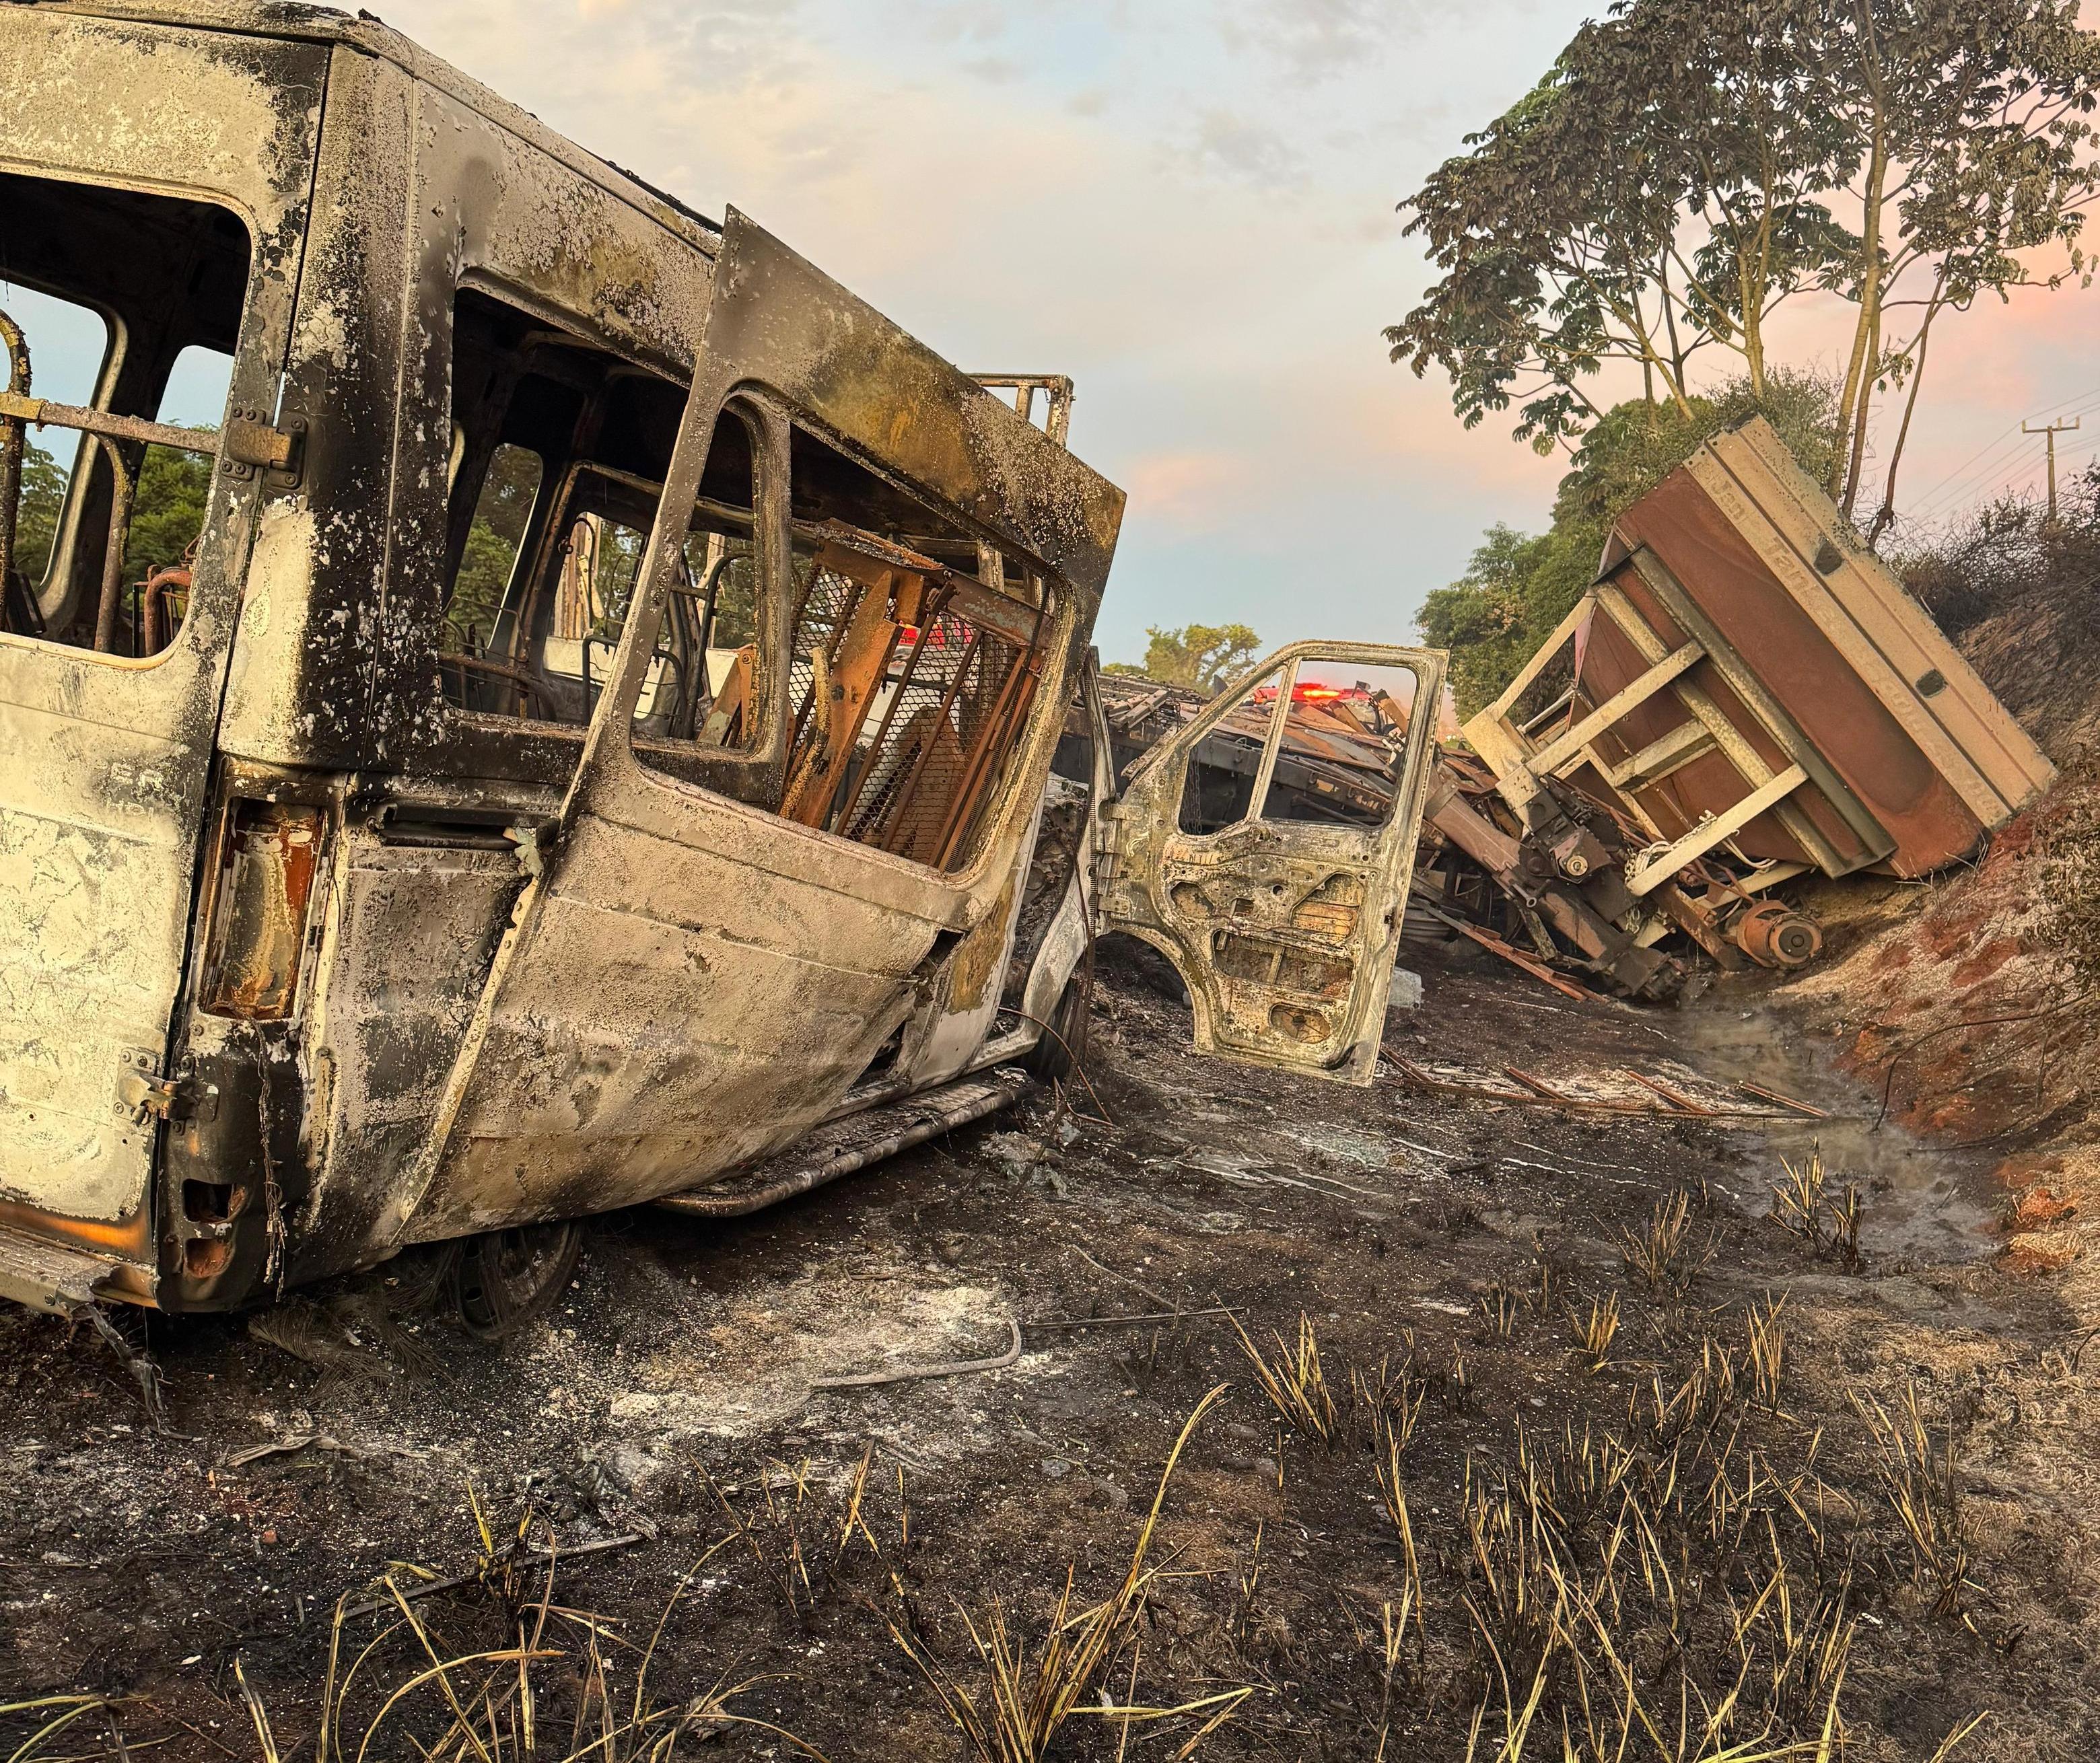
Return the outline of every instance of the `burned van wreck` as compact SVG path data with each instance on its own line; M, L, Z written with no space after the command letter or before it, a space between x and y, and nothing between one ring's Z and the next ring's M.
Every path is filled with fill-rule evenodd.
M1391 726L1382 804L1347 825L1295 818L1269 778L1294 690L1375 671L1401 706L1438 702L1442 659L1420 650L1295 645L1118 787L1102 739L1088 765L1082 822L1029 875L1065 707L1081 696L1123 498L1065 448L1069 381L964 375L734 209L717 226L592 156L371 20L288 6L41 5L0 12L1 182L9 372L0 443L0 1294L55 1309L111 1298L177 1311L224 1309L421 1244L457 1241L459 1302L470 1325L499 1329L567 1279L577 1217L670 1197L746 1209L1004 1101L1055 1024L1088 937L1114 926L1153 941L1189 981L1201 1047L1326 1078L1370 1081L1431 755L1427 717ZM1236 707L1269 732L1232 826L1180 817L1190 745ZM164 420L170 381L202 355L225 373L224 414L206 429ZM144 532L139 487L176 461L196 491L188 531ZM99 335L91 390L68 402L39 397L51 359Z

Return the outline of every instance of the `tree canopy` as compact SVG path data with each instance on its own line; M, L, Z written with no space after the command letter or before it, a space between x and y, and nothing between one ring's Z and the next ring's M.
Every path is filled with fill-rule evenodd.
M1141 663L1110 663L1104 671L1144 676L1164 683L1211 692L1256 657L1261 646L1258 634L1247 625L1234 623L1215 627L1194 624L1172 629L1147 627L1148 646Z
M14 565L32 584L40 582L46 572L63 507L68 476L49 452L32 442L25 443L19 495L14 555Z
M210 458L157 445L147 447L140 466L126 553L125 580L140 582L157 569L178 563L201 530L211 481ZM14 565L33 584L40 583L47 571L64 503L69 474L49 452L30 441L24 447Z
M1467 425L1514 408L1515 435L1545 452L1574 443L1611 408L1599 375L1638 369L1643 397L1690 419L1701 358L1729 362L1759 399L1772 376L1767 328L1776 307L1811 290L1837 295L1852 306L1851 334L1833 410L1835 443L1821 476L1849 515L1859 498L1877 394L1908 387L1900 427L1886 457L1877 531L1893 515L1894 480L1935 318L1984 293L2089 277L2081 240L2084 208L2096 192L2092 116L2100 90L2100 41L2078 29L2076 0L1752 0L1732 8L1701 0L1619 0L1606 19L1583 25L1542 81L1400 205L1440 275L1388 335L1395 362L1449 374L1455 409ZM2036 247L2059 248L2054 268L2033 266Z
M1586 431L1559 487L1548 530L1531 536L1502 523L1489 529L1459 580L1427 595L1418 621L1427 641L1452 653L1451 684L1461 716L1468 717L1491 699L1537 650L1592 583L1610 525L1710 435L1754 413L1767 417L1811 475L1825 472L1834 453L1835 387L1825 381L1776 368L1767 374L1762 398L1742 376L1710 396L1692 395L1683 407L1633 399L1604 412Z

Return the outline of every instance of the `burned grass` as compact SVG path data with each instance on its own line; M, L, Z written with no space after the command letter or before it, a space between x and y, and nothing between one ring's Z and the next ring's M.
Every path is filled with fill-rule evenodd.
M0 1376L20 1514L0 1580L7 1699L94 1699L6 1713L4 1756L60 1714L45 1756L94 1755L114 1730L143 1756L251 1758L289 1756L355 1756L381 1706L408 1683L367 1756L677 1756L1295 1758L1854 1760L2073 1759L2095 1718L2088 1391L2100 1363L2039 1295L1983 1267L1893 1272L1869 1197L1858 1268L1770 1220L1776 1153L1683 1122L1601 1127L1536 1111L1272 1082L1182 1056L1176 1007L1105 963L1089 1071L1117 1125L1063 1143L1049 1114L1009 1120L1013 1144L963 1135L791 1210L728 1229L609 1221L568 1301L531 1338L493 1355L413 1324L448 1374L351 1375L289 1357L233 1323L158 1333L172 1433L152 1433L125 1371L89 1338L11 1319ZM1656 1049L1652 1017L1542 1010L1491 972L1456 970L1400 1033L1441 1034L1439 1008L1528 1069ZM977 1354L1012 1313L1026 1349L1011 1369L928 1383L811 1393L838 1372Z

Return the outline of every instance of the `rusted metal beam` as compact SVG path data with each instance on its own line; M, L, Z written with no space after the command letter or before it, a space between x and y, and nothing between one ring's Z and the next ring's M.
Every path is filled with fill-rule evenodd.
M1789 1096L1764 1086L1748 1080L1740 1080L1735 1086L1740 1091L1757 1099L1769 1101L1809 1118L1824 1119L1831 1117L1829 1111Z
M108 654L114 650L117 620L121 606L125 553L136 488L135 478L114 438L98 433L98 439L109 465L112 482L108 533L105 544L95 632L95 650Z
M90 408L64 404L11 393L0 394L0 419L38 426L54 425L78 430L110 440L166 446L191 453L216 455L220 450L220 431L187 429Z
M1526 972L1572 1000L1603 1003L1609 1001L1563 976L1497 936L1440 910L1425 906L1426 910L1444 923Z
M1720 1111L1698 1104L1676 1090L1630 1068L1621 1068L1622 1073L1661 1098L1673 1111L1695 1117L1711 1117Z

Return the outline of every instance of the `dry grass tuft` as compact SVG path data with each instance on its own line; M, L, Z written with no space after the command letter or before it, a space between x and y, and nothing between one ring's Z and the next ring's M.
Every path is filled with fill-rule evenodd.
M1638 1275L1656 1297L1680 1296L1706 1258L1694 1261L1688 1260L1690 1198L1681 1190L1657 1202L1650 1219L1640 1229L1621 1228L1621 1254L1630 1271Z
M1577 1342L1590 1360L1592 1371L1602 1371L1609 1362L1609 1351L1621 1324L1617 1295L1611 1293L1600 1300L1593 1298L1586 1313L1570 1308L1569 1316Z
M1198 1424L1228 1386L1220 1385L1207 1394L1190 1415L1167 1458L1152 1506L1121 1582L1108 1597L1090 1607L1074 1608L1075 1573L1068 1567L1064 1584L1035 1648L1011 1624L1003 1601L995 1597L982 1620L960 1611L982 1678L973 1685L947 1664L915 1623L890 1621L894 1641L933 1690L977 1763L1041 1763L1068 1720L1080 1714L1121 1721L1126 1741L1130 1725L1202 1721L1176 1755L1186 1757L1254 1692L1248 1687L1233 1689L1165 1708L1142 1705L1133 1699L1138 1659L1133 1640L1147 1600L1159 1574L1145 1562L1176 1466ZM1114 1702L1105 1690L1091 1699L1127 1646L1132 1647L1131 1686L1122 1703Z
M1771 1217L1783 1228L1817 1247L1823 1242L1827 1173L1818 1142L1812 1145L1808 1157L1798 1165L1783 1157L1780 1162L1785 1178L1773 1188L1774 1204Z
M1428 1390L1428 1381L1414 1372L1411 1352L1396 1370L1388 1357L1382 1359L1375 1375L1368 1378L1360 1373L1352 1373L1352 1396L1357 1409L1370 1417L1375 1439L1381 1441L1390 1436L1403 1451L1414 1435Z
M833 1589L849 1558L860 1550L880 1562L885 1550L870 1524L870 1476L874 1448L871 1443L864 1452L843 1496L831 1495L816 1483L807 1458L793 1465L774 1459L756 1478L757 1496L741 1512L729 1492L704 1468L701 1472L731 1531L725 1541L742 1540L761 1576L772 1585L788 1613L806 1629ZM896 1523L898 1547L908 1547L910 1524L899 1474Z
M1864 1209L1857 1185L1847 1182L1839 1199L1828 1201L1832 1245L1846 1270L1857 1272L1864 1263L1860 1243Z
M1275 1351L1270 1355L1255 1343L1234 1317L1230 1319L1261 1388L1284 1421L1303 1435L1316 1439L1331 1448L1343 1442L1345 1431L1344 1405L1337 1402L1324 1374L1316 1329L1307 1315L1301 1311L1295 1346L1286 1345L1279 1332L1272 1335Z
M1755 1399L1775 1416L1780 1412L1785 1332L1779 1319L1786 1301L1784 1296L1775 1299L1767 1293L1762 1307L1753 1302L1745 1315L1747 1347Z
M332 1624L325 1674L311 1698L321 1716L317 1735L298 1742L298 1754L320 1763L421 1756L457 1763L565 1763L588 1756L600 1763L658 1763L735 1727L750 1728L823 1763L823 1754L783 1727L739 1711L736 1703L769 1679L719 1677L700 1693L664 1699L651 1689L670 1619L695 1576L729 1539L706 1550L671 1593L644 1647L626 1646L635 1678L631 1693L613 1694L605 1649L620 1623L559 1601L554 1548L529 1555L522 1545L501 1548L475 1501L480 1558L477 1572L442 1582L424 1569L396 1570L373 1584L373 1598L339 1600ZM42 1724L9 1755L8 1763L62 1763L52 1744L64 1735L72 1762L130 1757L181 1739L123 1732L118 1713L134 1704L157 1715L150 1702L74 1695L0 1704L0 1717L42 1717ZM264 1695L237 1655L232 1661L234 1684L254 1734L252 1752L209 1741L237 1763L285 1763ZM426 1600L442 1590L454 1597L453 1612L443 1624L425 1615ZM480 1645L450 1637L456 1623L461 1635L477 1630ZM521 1578L536 1566L536 1589Z
M1454 1342L1449 1363L1444 1373L1443 1394L1447 1407L1454 1413L1463 1413L1470 1405L1473 1388L1473 1382L1461 1347Z
M1818 1142L1798 1166L1782 1157L1783 1180L1774 1187L1773 1221L1816 1249L1831 1248L1847 1270L1856 1272L1864 1264L1860 1240L1864 1210L1857 1184L1848 1182L1835 1198L1829 1193L1829 1178Z
M1899 1413L1892 1417L1877 1399L1855 1392L1853 1399L1876 1446L1875 1472L1883 1496L1904 1530L1911 1553L1912 1584L1935 1615L1960 1615L1970 1562L1961 1527L1958 1475L1951 1419L1941 1447L1933 1448L1915 1384L1907 1382Z

